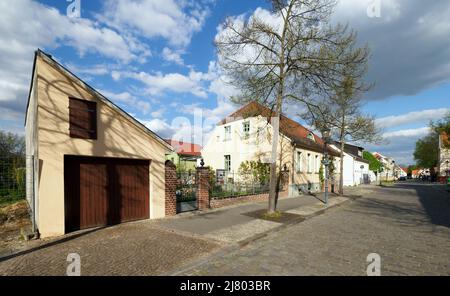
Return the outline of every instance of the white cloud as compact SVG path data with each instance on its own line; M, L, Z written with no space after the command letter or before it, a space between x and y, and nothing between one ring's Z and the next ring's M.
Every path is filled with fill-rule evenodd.
M379 127L383 128L396 127L402 125L420 122L427 121L435 120L436 118L440 118L444 117L446 113L450 111L450 109L446 108L440 108L438 109L431 109L419 111L412 112L405 114L394 116L390 116L376 119L376 122Z
M343 23L347 23L358 32L358 39L361 44L369 44L372 56L369 67L368 80L376 83L374 89L367 94L367 98L379 100L398 95L414 95L422 91L450 81L450 48L449 44L450 28L450 1L394 0L381 0L381 18L368 18L366 9L373 0L340 0L332 20Z
M398 0L383 0L379 1L367 0L340 0L332 17L332 22L347 24L358 33L357 37L360 45L369 44L371 55L367 80L375 83L375 87L366 95L366 99L379 100L398 95L402 96L415 95L424 90L446 83L450 83L450 48L449 44L450 28L450 1ZM242 26L245 20L251 20L255 16L276 29L280 29L280 18L266 9L257 8L250 14L239 15L232 18L237 27ZM254 49L247 46L234 59L241 61L253 61L256 56ZM370 18L367 14L367 8L375 2L379 2L381 6L381 18ZM219 26L216 40L231 33Z
M69 63L65 65L71 71L76 74L79 75L86 75L101 76L109 74L111 70L111 66L109 65L103 64L99 64L85 67L76 65L74 64Z
M125 1L124 0L110 0L105 2L102 14L97 15L98 19L114 27L123 32L131 32L136 35L152 38L160 37L168 40L171 45L183 47L189 44L194 33L199 32L203 26L209 11L207 7L201 3L197 3L189 1L159 0Z
M164 138L170 138L173 134L175 132L173 128L165 121L161 119L155 119L148 121L144 120L140 120L140 122L141 122L151 130L156 133L160 136Z
M416 137L423 136L429 133L429 127L420 127L422 128L412 129L407 129L389 132L384 133L382 137L389 139L389 138L406 137Z
M174 51L167 47L165 47L162 52L162 56L164 60L175 63L175 64L182 65L184 64L184 62L181 56L182 51Z
M151 108L150 103L147 102L139 99L129 93L130 92L115 93L108 91L103 90L99 92L101 93L109 99L116 103L122 103L126 105L127 107L132 108L138 110L144 114L148 114Z
M8 1L0 1L0 107L16 113L20 113L22 118L25 110L34 51L38 48L44 48L48 49L55 48L63 44L75 48L80 55L88 53L96 53L125 63L149 54L145 46L130 45L129 40L121 36L112 30L86 19L73 19L61 14L58 10L30 0L15 0L13 4ZM101 73L103 69L97 68L97 74Z
M187 116L179 116L174 118L170 123L164 118L155 118L151 120L139 120L150 129L165 138L171 138L204 145L207 141L213 129L219 121L236 110L237 106L226 100L219 99L217 103L217 107L211 108L205 108L201 107L197 104L184 105L177 103L171 103Z
M165 108L161 108L151 113L151 116L154 118L162 118L164 114L165 110Z
M190 93L198 97L206 98L208 94L202 85L205 79L204 73L196 72L191 70L188 76L178 73L172 73L164 74L159 72L154 74L150 74L145 72L112 72L113 79L117 80L125 78L132 78L145 84L146 88L146 93L153 95L161 94L164 91L172 91L178 93Z

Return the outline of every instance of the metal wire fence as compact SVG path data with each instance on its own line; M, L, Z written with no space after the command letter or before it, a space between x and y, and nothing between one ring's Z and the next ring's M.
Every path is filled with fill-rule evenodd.
M6 205L22 200L26 199L26 175L27 157L20 155L14 155L10 156L4 156L0 157L0 205Z
M233 172L223 171L216 171L216 176L210 193L210 197L214 199L219 199L249 195L258 194L269 192L269 184L268 179L263 181L259 180L251 174L245 174Z

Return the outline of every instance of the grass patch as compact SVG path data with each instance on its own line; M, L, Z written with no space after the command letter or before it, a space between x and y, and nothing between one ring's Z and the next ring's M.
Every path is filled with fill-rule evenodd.
M276 211L272 213L267 212L263 214L263 218L266 219L270 220L275 219L280 219L282 215L282 213L280 211Z

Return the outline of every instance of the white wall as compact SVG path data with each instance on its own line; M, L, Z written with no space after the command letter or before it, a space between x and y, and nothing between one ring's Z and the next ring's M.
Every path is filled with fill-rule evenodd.
M225 124L216 126L206 144L202 150L202 156L205 162L205 166L209 166L215 170L220 169L225 169L225 155L231 155L231 172L238 173L241 163L245 161L252 161L270 162L272 146L271 148L272 125L267 124L267 119L259 116L238 120ZM278 151L283 151L282 157L283 157L282 163L285 164L290 171L289 182L290 185L314 184L316 190L320 190L320 181L319 174L320 162L322 159L322 153L307 150L298 148L293 149L290 139L280 134L280 143ZM298 173L295 168L296 161L295 157L297 151L302 152L302 170ZM312 159L318 162L309 173L307 167L307 155L310 154ZM244 137L243 128L243 122L250 122L250 130L248 138ZM225 140L225 126L231 126L231 136L230 140ZM281 154L277 154L277 163L280 162L278 158Z
M367 163L356 160L354 160L354 185L355 185L363 184L364 182L364 178L363 180L365 174L369 175L369 164Z
M344 152L343 177L343 186L354 186L363 183L363 174L369 174L369 164L361 161L355 160L354 156ZM340 152L340 149L335 145L331 145L336 151ZM363 167L361 170L361 165Z
M210 166L214 169L225 169L225 155L231 155L231 166L230 171L238 172L239 167L242 162L250 160L254 160L259 158L263 162L270 160L271 146L267 139L267 133L271 132L271 127L264 122L261 116L238 120L224 125L216 126L207 143L202 150L202 156L206 166ZM243 122L250 122L250 131L248 139L245 137L243 131ZM231 126L231 138L225 141L225 127ZM258 133L258 128L263 129Z

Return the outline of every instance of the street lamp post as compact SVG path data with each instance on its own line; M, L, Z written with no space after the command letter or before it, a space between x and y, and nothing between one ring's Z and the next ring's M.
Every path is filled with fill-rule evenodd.
M395 162L396 161L392 160L393 168L393 172L392 177L393 175L393 181L395 181Z
M330 140L330 131L331 130L326 127L322 129L322 137L324 141L324 157L322 161L323 166L324 164L325 170L325 176L324 180L325 190L324 195L325 201L325 205L328 206L328 177L329 179L328 172L328 167L330 163L328 155L328 152L327 145Z

